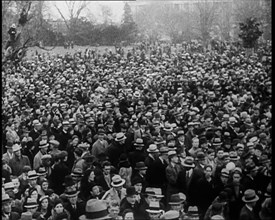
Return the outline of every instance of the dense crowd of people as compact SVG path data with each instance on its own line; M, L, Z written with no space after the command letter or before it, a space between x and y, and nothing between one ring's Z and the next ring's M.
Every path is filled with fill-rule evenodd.
M121 50L100 52L88 50L84 53L78 52L62 55L39 54L18 63L6 62L2 68L2 219L77 220L99 220L103 219L124 220L190 220L194 219L207 220L271 220L271 158L272 153L271 54L271 45L262 46L250 57L246 56L245 51L228 44L221 50L196 51L196 42L187 48L186 44L176 48L162 48L159 44L151 45L149 53L142 47L137 47L122 54Z

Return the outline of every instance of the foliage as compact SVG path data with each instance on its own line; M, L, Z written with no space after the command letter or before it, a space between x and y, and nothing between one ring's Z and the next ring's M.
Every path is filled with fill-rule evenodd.
M243 23L240 23L240 31L239 36L242 40L243 42L243 46L246 48L254 48L259 38L263 33L259 28L260 24L258 23L256 18L250 17L252 18L245 19L247 20Z

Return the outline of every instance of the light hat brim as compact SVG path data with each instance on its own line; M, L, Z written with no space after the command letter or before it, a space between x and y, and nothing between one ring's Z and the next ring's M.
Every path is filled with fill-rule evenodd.
M111 182L111 186L114 187L119 187L124 185L126 181L124 179L122 179L121 178L122 182L118 184L113 184L115 183Z
M255 197L255 198L251 200L246 200L245 196L242 197L242 201L246 203L255 202L259 200L259 198L256 194Z
M84 215L83 215L79 217L79 220L101 220L110 219L112 218L108 215L103 217L97 218L88 218Z

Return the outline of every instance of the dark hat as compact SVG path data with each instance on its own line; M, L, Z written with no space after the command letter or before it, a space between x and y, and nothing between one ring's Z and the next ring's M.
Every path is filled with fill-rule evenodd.
M259 197L258 197L253 189L248 189L244 192L244 196L242 197L242 201L246 203L253 202L255 202L259 200Z
M8 148L12 148L13 144L13 142L11 141L7 141L7 143L5 147Z
M205 155L202 151L198 151L200 152L197 152L196 158L198 159L196 160L204 160L205 159Z
M129 168L130 166L130 164L126 154L123 153L123 155L122 153L119 159L119 163L118 166L121 167Z
M135 168L135 169L140 170L146 170L147 168L147 167L143 161L139 161L141 162L137 162Z
M68 214L65 212L61 212L63 213L58 213L55 218L55 220L59 220L68 219Z
M178 204L182 204L186 199L186 196L183 194L185 197L185 199L180 197L180 195L178 194L172 194L170 198L169 204L172 205Z
M27 172L31 171L31 167L26 165L23 167L23 173L27 173Z
M133 178L131 182L133 186L138 183L143 183L143 179L141 177L137 176L133 177Z
M262 154L260 157L259 162L262 166L264 164L270 162L270 160L266 154Z
M134 186L129 186L131 187L127 187L126 190L126 196L128 197L132 197L130 196L136 195L136 191Z
M62 185L66 187L69 187L75 185L75 181L74 183L73 179L71 175L67 175L66 177L65 175L64 183Z
M262 151L263 151L263 146L260 144L256 144L255 149L256 151L256 149Z
M61 151L57 156L58 159L64 159L67 155L68 157L68 153L65 151Z

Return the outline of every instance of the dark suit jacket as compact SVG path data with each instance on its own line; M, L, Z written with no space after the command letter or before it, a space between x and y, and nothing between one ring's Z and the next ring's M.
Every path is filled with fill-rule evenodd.
M245 205L241 210L239 220L258 220L258 219L253 211L254 210L250 211Z
M103 174L101 175L100 175L95 178L95 182L99 185L101 186L104 191L108 191L110 188L107 183L105 179ZM111 177L110 178L111 180Z
M126 197L122 199L120 203L120 215L125 211L123 210L129 209L133 211L134 213L137 212L137 204L138 206L137 201L133 207L127 200Z
M146 155L143 151L139 151L135 150L136 151L133 151L128 154L128 158L130 163L132 167L135 167L136 163L141 161L145 161Z
M65 205L64 205L66 210L70 213L71 219L79 219L80 216L84 214L85 214L85 203L81 201L77 201L76 205L76 209L73 209L72 205L70 204L72 203L65 203Z
M164 187L164 185L167 185L166 170L167 165L168 167L168 163L165 161L162 163L160 159L158 158L153 162L151 170L147 171L146 176L147 181L149 186L160 188Z

